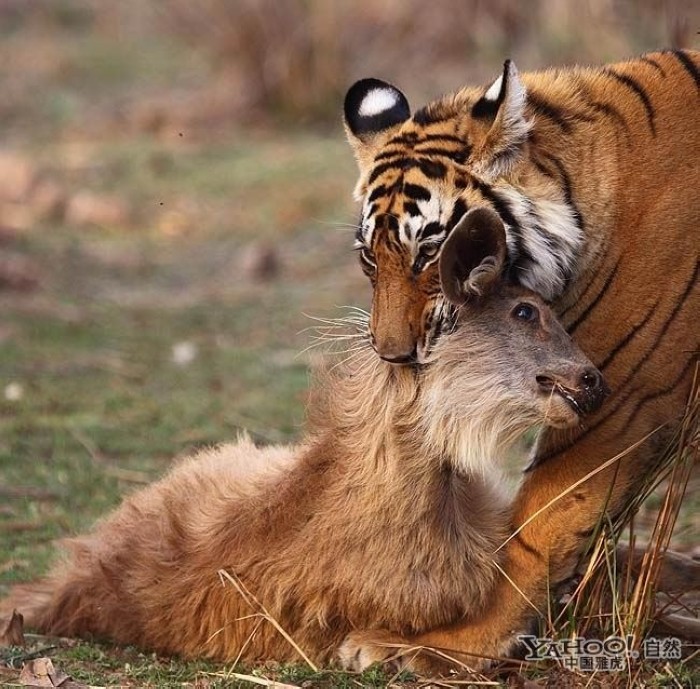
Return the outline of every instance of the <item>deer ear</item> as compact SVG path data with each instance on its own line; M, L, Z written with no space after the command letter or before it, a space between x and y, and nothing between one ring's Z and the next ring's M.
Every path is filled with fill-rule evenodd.
M399 89L388 83L377 79L369 78L356 82L347 92L344 103L344 122L347 135L360 167L361 173L365 171L382 145L386 142L390 134L410 117L410 109L407 99Z
M474 105L471 111L472 118L483 123L488 127L484 138L473 153L475 163L480 173L487 179L491 179L507 171L517 160L520 156L532 124L525 116L525 108L527 100L527 92L514 63L508 59L504 64L503 72Z
M495 285L501 276L506 258L507 250L505 228L503 222L496 212L486 207L479 207L471 210L463 216L442 245L439 261L439 270L442 290L447 300L456 305L464 304L470 297L483 295Z

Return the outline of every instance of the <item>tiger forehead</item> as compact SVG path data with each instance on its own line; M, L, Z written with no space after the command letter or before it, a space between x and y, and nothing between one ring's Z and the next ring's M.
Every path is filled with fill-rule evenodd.
M415 157L403 157L385 166L381 164L375 170L380 172L365 192L362 214L365 221L376 215L386 213L398 215L421 216L427 219L439 211L441 206L449 205L452 197L456 197L470 184L468 171L458 171L452 166L435 159Z
M468 184L469 172L464 166L471 152L471 145L457 133L456 125L449 121L423 124L418 112L411 120L407 121L395 135L386 142L376 154L367 179L357 243L358 247L374 245L379 236L400 245L410 255L416 256L421 246L440 243L454 223L455 201Z
M399 131L390 139L386 142L385 147L392 146L402 146L406 151L418 149L427 144L454 144L458 146L469 145L468 131L457 110L447 111L436 102L420 109L400 127Z
M414 141L408 132L397 136L387 142L375 156L373 161L374 165L369 175L367 183L369 187L387 172L418 170L428 179L438 179L443 178L456 167L463 166L468 160L472 151L471 145L457 136L445 134L428 135Z
M417 169L407 169L397 168L387 173L366 194L365 210L367 215L371 215L384 212L393 212L398 204L429 202L435 196L445 191L444 187L449 183L446 175L435 178L428 177Z
M450 188L457 193L468 185L469 171L464 166L471 152L471 148L461 137L443 132L441 134L402 130L385 144L374 159L374 165L367 178L363 214L365 218L379 212L395 212L402 210L390 207L402 201L410 215L418 215L417 202L427 202L435 194L445 195Z
M365 192L361 215L361 223L366 229L375 223L377 216L392 215L403 219L412 224L438 222L444 223L453 220L452 211L461 198L466 203L475 198L478 200L479 194L475 194L479 188L478 180L474 179L469 171L444 164L436 160L422 160L416 165L397 165L384 171L381 177ZM466 212L466 207L462 207L462 213Z

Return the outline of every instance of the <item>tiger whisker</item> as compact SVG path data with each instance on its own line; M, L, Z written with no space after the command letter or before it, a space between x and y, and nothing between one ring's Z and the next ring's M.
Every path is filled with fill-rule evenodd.
M294 358L296 359L302 356L313 349L316 349L322 346L325 343L319 342L312 342L304 348L295 354Z
M363 328L358 328L352 331L333 328L327 328L325 325L314 329L314 335L318 336L341 337L358 337L368 333L367 329Z
M340 221L330 221L317 218L312 218L313 222L323 225L332 226L336 229L349 229L358 230L362 227L358 224L349 223Z
M337 308L342 308L351 310L356 311L363 315L368 317L370 316L370 312L358 306L352 305L338 305Z
M342 351L329 349L329 352L334 354L347 352L367 348L368 344L365 336L359 335L350 338L336 337L314 337L311 343L296 355L296 358L315 348L319 348L328 344L330 348L334 344L350 341L351 346Z
M311 331L327 330L329 331L338 330L342 328L347 328L347 324L336 324L332 325L325 325L321 326L317 325L312 325L304 328L296 333L299 334L305 333Z
M309 314L304 313L303 315L312 320L332 326L336 327L339 325L349 323L358 322L356 318L353 322L353 316L340 317L338 318L333 318L313 316Z
M353 352L347 357L338 362L332 366L329 370L330 373L337 368L349 362L363 353L362 349L357 349L359 350Z
M358 329L353 332L332 329L331 331L324 328L319 328L309 337L320 337L343 338L355 338L364 336L369 332L365 329Z
M332 354L339 353L337 350L333 350L327 341L320 340L311 343L295 355L295 359L314 349L319 349L328 346L327 351ZM345 351L350 351L349 349Z
M329 327L336 328L349 325L352 326L360 326L367 327L368 323L365 319L348 317L349 318L340 319L332 325L328 324Z
M310 339L315 342L331 342L354 341L365 339L365 335L363 333L359 333L355 335L349 335L345 336L339 335L323 335L311 336Z
M363 375L371 368L376 365L378 361L378 357L374 356L374 350L368 346L365 354L364 361L360 361L360 366L354 373L357 375Z
M369 330L365 325L355 324L347 324L343 327L332 326L315 326L306 328L298 333L311 333L310 337L321 337L325 336L334 338L353 337L360 337L367 336Z
M339 366L351 360L352 359L352 355L333 365L329 370L329 373L333 371Z
M340 355L363 351L366 348L363 346L356 346L341 350L334 350L332 353L336 355Z
M317 335L327 335L333 337L340 337L349 336L354 337L361 336L367 333L369 329L365 326L360 324L349 324L342 328L334 326L313 326L305 329L300 332L311 332Z
M355 312L353 312L340 317L341 318L346 319L348 318L361 320L367 322L369 319L369 313L362 311L358 310Z

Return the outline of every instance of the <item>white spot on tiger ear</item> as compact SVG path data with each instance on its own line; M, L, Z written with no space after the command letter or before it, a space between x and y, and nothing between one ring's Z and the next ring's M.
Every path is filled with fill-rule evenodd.
M496 101L500 93L502 81L502 76L499 76L496 80L487 91L484 96L485 99L491 101Z
M374 88L367 93L360 104L358 114L363 117L371 117L391 109L398 103L398 95L396 91L388 88Z

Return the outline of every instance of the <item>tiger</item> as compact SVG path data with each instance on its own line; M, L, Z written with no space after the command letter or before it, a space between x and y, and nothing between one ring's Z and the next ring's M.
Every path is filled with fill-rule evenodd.
M700 51L664 50L626 61L594 67L574 66L521 74L510 59L494 82L480 87L465 87L411 113L406 96L395 86L375 78L359 80L348 90L344 104L344 126L360 170L354 197L362 204L354 244L373 289L369 329L376 355L397 365L422 365L438 338L453 327L454 311L441 294L437 267L442 243L466 211L483 205L498 213L507 228L507 279L538 292L551 306L569 333L605 376L612 393L599 412L574 430L544 429L539 433L517 495L503 573L482 616L409 637L398 637L381 630L357 630L347 637L339 653L344 664L357 670L396 654L396 644L443 649L474 668L514 651L518 636L529 632L546 611L550 587L572 575L602 515L617 516L676 433L697 374L700 324L698 289L698 229L700 221ZM413 657L406 665L434 671L429 657ZM689 432L700 433L696 417Z

